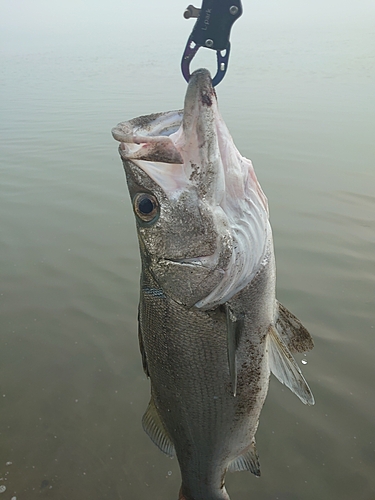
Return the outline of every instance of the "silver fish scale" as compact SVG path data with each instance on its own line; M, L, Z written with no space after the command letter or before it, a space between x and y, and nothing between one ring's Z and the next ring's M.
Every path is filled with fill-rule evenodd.
M256 431L259 415L267 391L269 371L264 362L264 356L266 329L260 337L258 329L253 336L251 330L239 340L239 351L243 352L238 362L238 384L237 397L233 396L228 368L226 315L222 308L206 312L195 309L188 309L161 295L149 294L148 290L158 288L150 274L146 271L143 276L140 306L140 316L141 334L151 380L153 398L159 414L174 444L182 473L183 485L194 499L221 498L218 486L223 484L223 478L230 462L250 445ZM249 286L247 300L254 294ZM259 287L253 291L259 293Z

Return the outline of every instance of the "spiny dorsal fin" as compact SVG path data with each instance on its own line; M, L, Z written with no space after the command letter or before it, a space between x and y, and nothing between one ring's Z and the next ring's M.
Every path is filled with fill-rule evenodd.
M302 353L311 350L314 346L313 340L308 332L297 317L293 315L290 311L277 301L278 309L278 315L276 323L276 328L280 337L281 337L291 352L297 352Z
M288 348L278 334L277 330L271 325L267 337L270 369L280 382L284 384L293 392L297 395L304 404L312 405L315 403L314 398L310 389Z
M226 319L227 329L227 348L228 356L229 372L231 381L232 391L233 395L236 396L237 384L237 374L236 357L236 353L240 331L243 325L243 319L236 317L229 305L225 304Z
M260 477L261 473L260 470L260 466L258 454L255 445L255 441L254 439L249 449L243 454L238 457L230 463L228 470L231 472L248 470L258 477Z
M172 458L175 454L174 446L169 436L169 435L162 422L156 408L152 396L151 398L148 407L142 419L143 428L150 438L159 449Z

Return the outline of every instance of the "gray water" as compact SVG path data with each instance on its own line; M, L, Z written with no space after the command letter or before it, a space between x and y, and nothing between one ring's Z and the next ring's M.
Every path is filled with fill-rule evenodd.
M186 85L179 72L179 60L193 23L181 18L186 2L167 0L163 2L67 1L60 5L39 0L28 3L2 1L0 8L1 56L0 96L1 164L0 201L0 486L7 486L0 498L24 500L177 499L180 479L177 461L166 458L151 442L141 429L141 418L149 399L149 383L143 375L137 341L137 316L139 260L134 221L117 147L109 132L117 123L139 115L182 107ZM315 396L316 406L306 407L273 377L256 436L263 474L259 480L249 473L227 474L227 488L233 500L371 500L375 499L375 408L374 385L375 320L374 316L375 272L375 55L374 6L372 2L288 2L244 2L245 14L233 28L229 73L217 89L221 112L241 153L252 159L261 184L269 199L277 260L278 299L301 319L315 339L315 350L298 360ZM214 67L214 54L206 50L196 64Z

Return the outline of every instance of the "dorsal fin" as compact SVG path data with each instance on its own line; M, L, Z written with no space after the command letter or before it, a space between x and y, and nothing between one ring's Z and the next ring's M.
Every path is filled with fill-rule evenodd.
M260 466L258 454L255 445L255 440L253 440L251 445L249 449L244 453L231 462L228 469L231 472L248 470L258 477L260 477L261 473L260 470Z
M308 332L297 317L293 315L290 311L277 301L278 311L276 326L279 335L292 353L297 352L302 353L311 350L314 346L313 340Z
M171 457L175 456L175 449L172 441L164 425L161 420L156 408L153 398L151 397L148 407L142 419L142 424L145 431L157 447L167 455Z
M267 337L270 369L280 382L284 384L293 392L297 395L304 404L313 405L315 402L311 391L308 385L294 359L288 348L280 337L274 326L270 325Z

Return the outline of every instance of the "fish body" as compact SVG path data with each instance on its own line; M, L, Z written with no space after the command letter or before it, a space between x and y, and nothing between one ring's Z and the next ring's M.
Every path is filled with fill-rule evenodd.
M266 397L271 371L306 404L315 403L312 394L291 353L307 351L313 347L312 339L299 320L278 302L275 295L275 261L267 200L258 182L251 162L240 155L218 111L216 97L208 70L197 70L190 78L183 110L140 117L120 124L113 131L114 138L118 140L136 220L142 265L139 312L139 340L144 370L151 382L151 399L143 420L144 429L163 452L178 459L182 478L179 500L229 500L225 485L226 471L249 470L259 477L260 469L255 440L260 413Z

